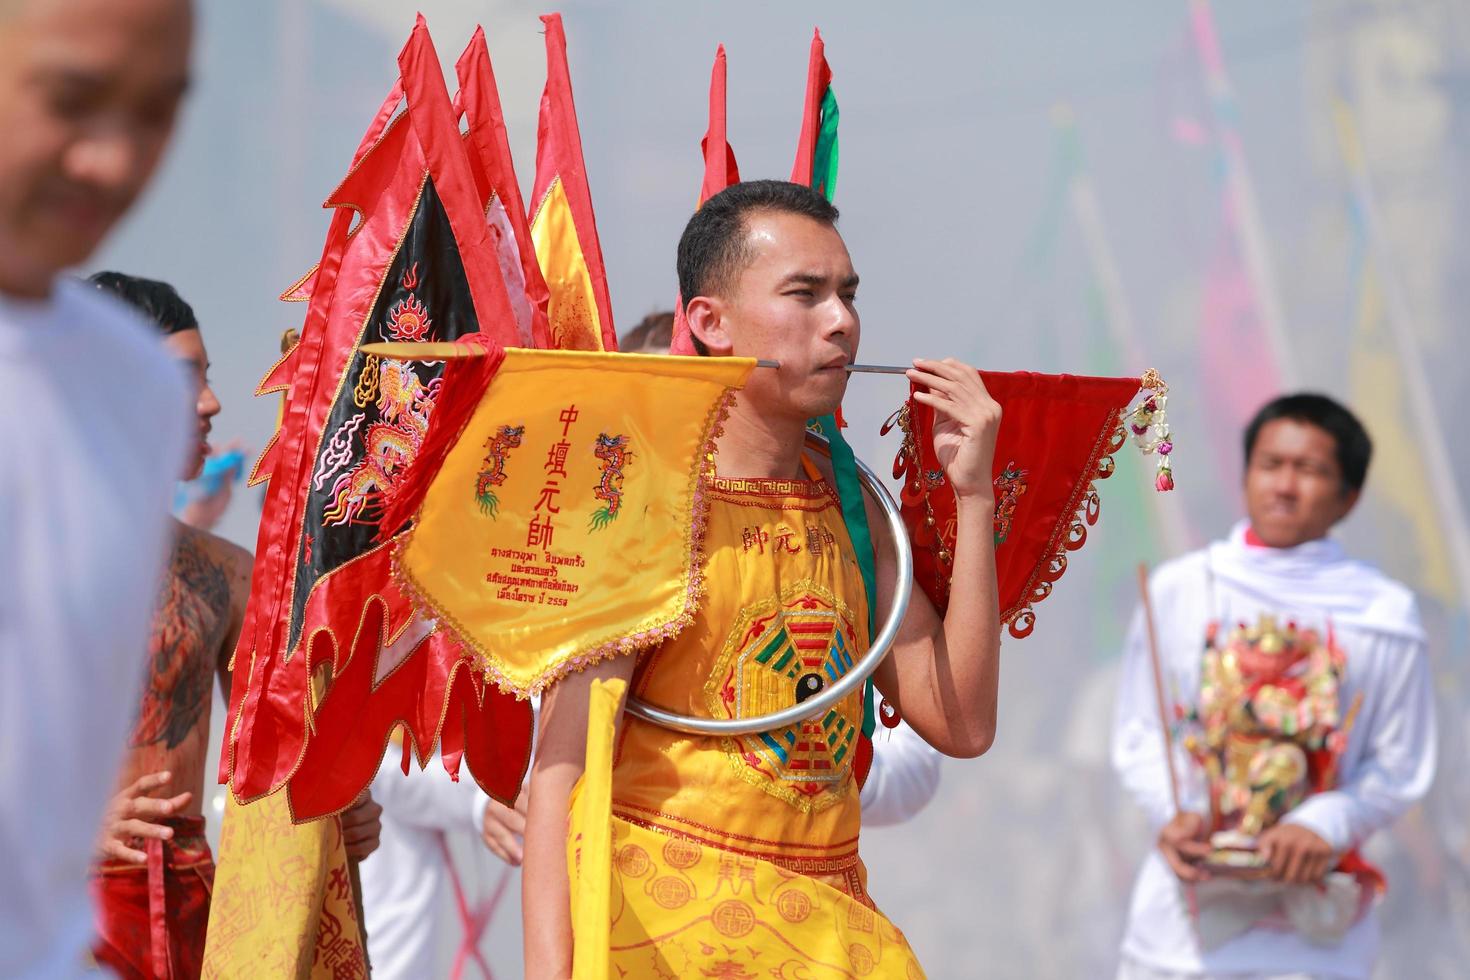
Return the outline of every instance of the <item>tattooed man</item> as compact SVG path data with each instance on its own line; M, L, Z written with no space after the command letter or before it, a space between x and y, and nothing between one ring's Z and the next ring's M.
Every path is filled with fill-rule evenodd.
M105 818L93 882L97 903L99 939L93 955L123 977L199 977L214 869L202 812L210 732L211 684L217 678L226 699L229 687L228 663L240 630L250 582L251 556L243 549L207 531L176 522L174 541L153 617L143 691L116 793ZM197 436L181 479L197 477L207 455L211 421L221 407L209 384L207 355L193 310L168 284L106 271L92 277L93 283L138 307L164 334L165 345L187 365L196 386ZM379 806L367 799L342 817L349 856L361 858L377 847Z

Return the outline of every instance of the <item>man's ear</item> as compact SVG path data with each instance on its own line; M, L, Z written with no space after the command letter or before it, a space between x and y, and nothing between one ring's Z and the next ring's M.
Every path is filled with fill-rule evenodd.
M721 301L717 298L699 296L689 301L686 307L686 316L692 336L703 344L710 354L718 356L729 356L733 349L733 342L725 326Z

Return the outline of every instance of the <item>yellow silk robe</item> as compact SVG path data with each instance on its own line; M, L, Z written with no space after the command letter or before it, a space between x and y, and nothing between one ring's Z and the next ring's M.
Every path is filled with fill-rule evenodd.
M687 736L627 716L617 742L597 754L597 718L590 727L587 775L577 791L569 850L573 895L584 901L605 881L580 859L607 852L611 865L607 900L581 906L608 909L610 964L588 963L578 942L577 977L813 978L920 977L924 975L900 931L878 911L866 891L866 874L858 853L860 810L853 769L861 725L861 697L856 693L820 717L781 731L736 738ZM866 597L836 497L825 482L711 479L705 487L709 507L704 546L706 595L694 624L641 658L631 688L639 698L680 713L722 718L770 713L815 693L842 676L868 647ZM607 797L610 763L611 840L591 841L609 831L584 804Z

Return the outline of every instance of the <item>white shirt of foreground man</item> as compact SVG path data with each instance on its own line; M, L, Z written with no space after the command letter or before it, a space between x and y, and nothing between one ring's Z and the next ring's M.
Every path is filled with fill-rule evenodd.
M0 430L0 700L0 849L5 855L5 873L0 876L0 962L7 977L65 977L81 973L93 921L86 876L104 803L112 790L143 673L146 632L165 548L169 499L184 456L187 397L183 374L161 350L152 329L89 285L64 281L47 301L23 302L0 298L0 414L9 421Z
M168 141L187 81L192 22L189 0L3 0L0 4L0 305L0 606L0 854L0 968L8 978L80 975L93 929L86 877L105 802L113 789L145 666L146 632L159 584L172 484L183 463L189 387L148 326L86 284L57 282L60 271L84 263L146 185Z
M1159 567L1150 583L1167 699L1194 700L1200 688L1201 652L1208 623L1254 622L1262 612L1326 633L1330 627L1347 660L1340 697L1344 706L1361 692L1362 704L1340 763L1337 788L1310 797L1282 819L1313 831L1341 854L1391 823L1429 790L1435 766L1433 701L1424 639L1412 593L1368 564L1348 558L1339 543L1327 537L1290 548L1271 548L1247 542L1247 524L1241 523L1227 540ZM1367 979L1377 956L1380 931L1376 909L1370 909L1336 945L1315 945L1295 932L1254 927L1214 948L1204 949L1188 909L1185 889L1156 847L1146 858L1136 883L1123 942L1120 977L1281 976L1298 974ZM1163 751L1146 632L1141 613L1136 614L1127 640L1113 739L1113 765L1157 832L1174 814ZM1197 766L1175 746L1183 810L1207 813L1207 789Z

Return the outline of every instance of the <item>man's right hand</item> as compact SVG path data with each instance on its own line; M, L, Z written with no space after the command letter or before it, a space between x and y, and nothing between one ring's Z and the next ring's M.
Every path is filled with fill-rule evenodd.
M1162 828L1158 840L1158 846L1166 861L1179 879L1184 882L1193 883L1208 880L1210 874L1199 865L1210 853L1211 848L1206 841L1206 821L1200 813L1180 812Z
M192 792L187 791L170 798L157 798L150 794L168 785L172 774L167 770L144 775L114 796L109 803L103 819L101 839L97 848L101 857L138 864L147 863L147 854L130 845L140 838L168 840L173 837L173 829L159 822L179 812L192 800Z
M483 842L490 851L511 866L521 866L524 854L524 838L529 797L529 787L523 787L518 797L514 808L507 807L493 799L489 799L484 813L482 831Z

